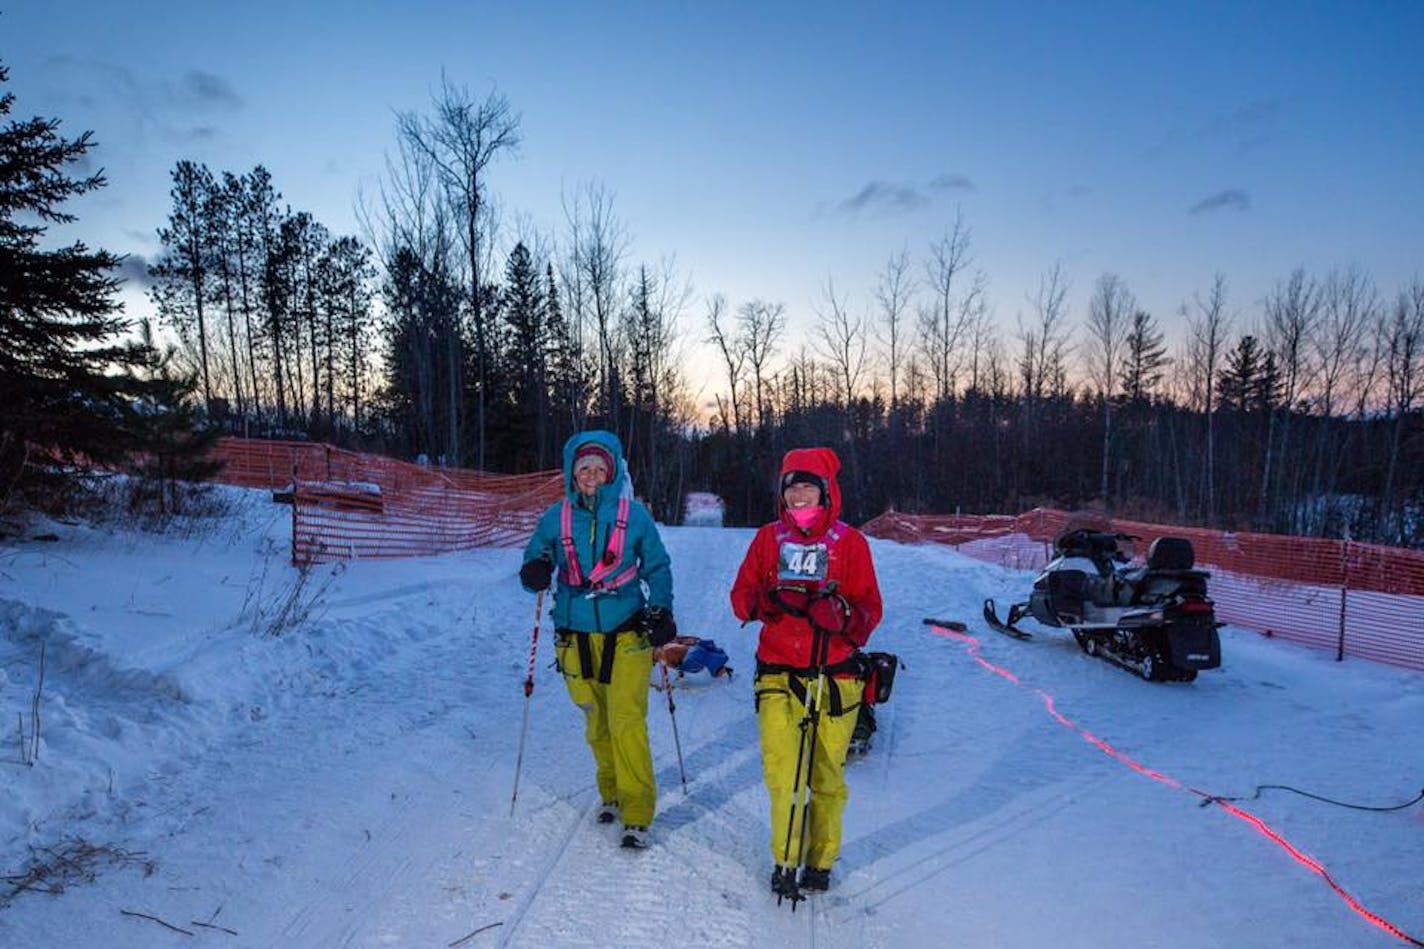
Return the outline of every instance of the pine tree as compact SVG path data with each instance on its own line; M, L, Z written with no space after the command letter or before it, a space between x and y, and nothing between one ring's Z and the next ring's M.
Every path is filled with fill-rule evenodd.
M1252 397L1260 381L1261 365L1261 353L1256 337L1244 334L1240 339L1236 348L1227 355L1225 367L1219 375L1219 404L1223 409L1245 411L1255 408Z
M138 402L138 408L148 423L143 453L138 459L135 487L131 500L163 515L181 513L187 494L180 489L180 482L204 482L219 471L222 464L206 457L220 435L219 429L202 426L197 402L197 373L184 374L173 369L174 349L171 345L161 352L155 347L150 324L145 320L140 329L142 341L154 355L140 375L151 382L148 394Z
M1126 341L1126 351L1120 381L1122 391L1129 402L1137 403L1146 400L1162 378L1163 369L1170 360L1166 355L1163 333L1158 329L1152 315L1138 309L1133 315Z
M104 186L102 171L80 179L66 171L93 147L91 132L70 140L60 136L58 119L37 117L0 126L0 406L0 502L16 492L28 496L57 480L66 484L75 466L120 464L149 447L154 422L140 402L163 394L165 383L139 375L157 360L153 349L141 341L121 338L129 328L116 301L118 257L78 242L51 251L40 247L49 226L73 222L76 216L60 209L64 202ZM0 95L0 117L8 116L15 100L12 93ZM0 64L0 84L8 80L8 69Z
M170 192L173 204L167 225L159 230L158 236L163 248L162 254L149 271L155 282L151 294L161 318L175 329L189 346L196 342L205 403L211 404L214 392L211 383L208 314L204 312L216 291L210 273L215 263L217 224L212 218L216 208L213 198L217 188L212 173L203 165L187 160L178 161L172 173L173 186Z
M506 263L502 306L508 340L507 353L507 371L512 387L512 416L522 430L523 448L515 462L519 470L544 468L553 462L552 453L547 452L549 416L546 352L549 345L545 323L546 311L543 283L537 267L524 243L519 241L511 252Z

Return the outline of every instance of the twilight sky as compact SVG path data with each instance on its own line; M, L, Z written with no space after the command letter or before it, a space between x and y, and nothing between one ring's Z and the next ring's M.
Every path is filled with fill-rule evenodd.
M0 59L10 67L16 117L59 116L68 135L92 128L110 187L72 207L82 220L62 235L148 259L168 210L169 172L184 157L237 173L265 163L286 201L340 233L357 233L356 194L373 193L394 140L395 112L427 109L442 74L480 96L496 88L522 116L520 154L497 161L490 177L509 237L517 220L562 240L562 199L594 181L608 190L632 240L629 264L672 256L695 290L684 318L689 341L702 337L705 297L722 291L734 305L757 296L786 304L793 343L809 330L829 277L855 312L872 308L871 291L888 258L904 247L919 261L962 211L997 321L1010 338L1043 274L1060 261L1070 282L1071 323L1080 325L1096 278L1115 271L1176 342L1182 336L1177 311L1223 272L1239 328L1250 326L1266 293L1298 266L1315 275L1358 263L1388 299L1424 269L1424 4L1415 1L1173 3L482 3L471 0L101 3L90 0L0 0ZM146 316L148 303L131 294L129 313Z

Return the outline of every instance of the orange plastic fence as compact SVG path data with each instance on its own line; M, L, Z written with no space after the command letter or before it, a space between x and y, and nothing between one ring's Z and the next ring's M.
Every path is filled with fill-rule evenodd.
M463 469L432 468L374 455L346 451L322 444L290 441L260 441L233 438L220 441L215 456L227 463L216 479L230 484L290 492L293 507L292 562L306 564L339 560L424 556L483 546L515 546L526 541L542 511L563 494L558 469L510 477Z
M1336 658L1357 657L1424 671L1424 552L1355 542L1254 533L1228 532L1102 518L1097 526L1135 536L1139 558L1153 539L1165 534L1191 539L1199 567L1211 571L1209 589L1221 621L1301 644L1335 652ZM1050 558L1053 539L1063 531L1072 515L1060 510L1036 509L1020 516L907 515L888 511L863 526L866 534L906 542L932 542L950 545L971 556L1021 570L1039 570Z

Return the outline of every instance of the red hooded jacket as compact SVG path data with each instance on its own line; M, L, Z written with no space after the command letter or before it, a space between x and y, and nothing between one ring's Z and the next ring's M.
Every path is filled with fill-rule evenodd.
M823 447L788 451L781 465L781 477L792 471L808 471L821 477L826 483L826 504L817 520L806 531L795 524L786 509L783 491L778 491L778 519L759 528L740 567L730 595L734 614L744 622L753 618L762 590L789 583L810 589L823 589L831 583L857 614L858 641L854 645L841 636L832 636L827 657L828 666L839 664L850 656L856 645L862 645L882 618L883 606L869 547L863 533L837 520L841 511L841 495L836 477L841 465L834 451ZM763 622L757 653L759 662L801 668L811 667L813 632L809 620L787 614ZM817 565L799 575L794 568L802 563Z

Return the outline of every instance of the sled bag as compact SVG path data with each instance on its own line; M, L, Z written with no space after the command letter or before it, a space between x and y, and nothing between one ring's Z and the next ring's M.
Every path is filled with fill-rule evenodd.
M863 656L865 672L865 684L862 701L867 705L885 704L890 699L897 670L902 665L896 655L884 652L871 652Z

